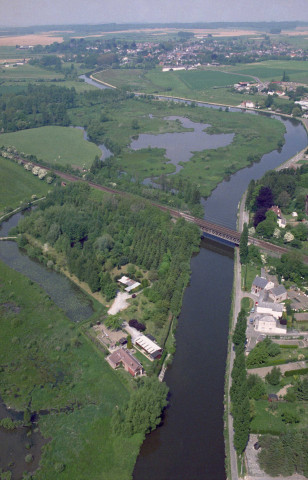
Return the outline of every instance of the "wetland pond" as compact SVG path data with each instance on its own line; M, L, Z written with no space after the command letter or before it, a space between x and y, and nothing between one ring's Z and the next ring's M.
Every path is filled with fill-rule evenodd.
M196 151L210 150L226 146L232 142L234 137L234 133L228 134L210 134L206 132L206 128L210 126L209 124L198 123L194 122L187 118L175 116L164 117L164 120L175 121L180 122L183 127L190 130L182 132L158 134L140 134L137 139L133 139L130 145L131 150L137 150L144 149L149 147L154 148L162 148L166 150L165 155L170 161L176 168L175 174L182 169L181 162L188 162Z

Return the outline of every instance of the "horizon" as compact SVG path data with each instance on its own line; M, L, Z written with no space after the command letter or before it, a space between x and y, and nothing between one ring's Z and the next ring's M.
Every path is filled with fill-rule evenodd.
M273 0L272 4L264 0L259 0L257 10L255 0L235 0L231 3L227 0L218 0L213 7L211 0L194 0L188 4L183 0L170 0L166 3L162 0L133 0L129 4L124 0L114 0L112 4L105 0L89 0L86 5L79 0L67 0L65 4L59 0L30 0L26 2L19 0L11 0L8 4L1 0L1 28L12 28L25 27L79 25L137 24L204 23L230 23L293 22L308 22L307 0Z

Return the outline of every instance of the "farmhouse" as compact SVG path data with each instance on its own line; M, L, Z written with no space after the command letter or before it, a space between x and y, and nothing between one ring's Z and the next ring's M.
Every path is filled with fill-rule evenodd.
M255 325L255 329L257 332L269 334L286 334L287 332L287 327L285 326L280 325L275 318L271 315L266 315L260 317L256 319Z
M274 283L273 282L269 282L265 277L262 277L256 276L252 284L251 293L256 294L258 294L257 295L266 290L268 290L274 287Z
M122 365L126 371L130 373L133 377L138 376L143 374L143 368L139 361L127 350L123 348L119 348L119 349L109 355L106 359L111 367L115 369Z
M149 356L150 360L154 361L153 360L161 358L162 350L162 348L156 343L144 335L140 334L139 336L135 338L134 342L135 346L139 347L139 348Z
M278 286L271 289L269 293L269 297L276 303L282 302L283 301L287 299L287 292L284 286L282 285L278 285Z

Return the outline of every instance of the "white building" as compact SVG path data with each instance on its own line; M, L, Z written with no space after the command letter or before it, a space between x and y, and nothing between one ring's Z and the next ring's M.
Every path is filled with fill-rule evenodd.
M257 307L256 312L260 314L270 315L276 318L277 319L281 317L283 312L285 308L284 305L276 303L266 302L262 301L258 303Z
M279 324L279 322L271 315L266 315L256 319L255 325L255 329L257 332L275 335L276 334L283 335L287 333L287 327Z

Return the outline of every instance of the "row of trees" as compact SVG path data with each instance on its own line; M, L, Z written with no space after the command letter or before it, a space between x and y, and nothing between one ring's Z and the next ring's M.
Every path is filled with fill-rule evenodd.
M234 445L238 454L242 453L246 447L248 441L250 428L250 406L248 392L246 367L244 354L246 337L247 315L246 311L242 309L239 314L233 336L233 341L236 354L231 375L232 377L232 383L230 393L233 420L234 436Z

